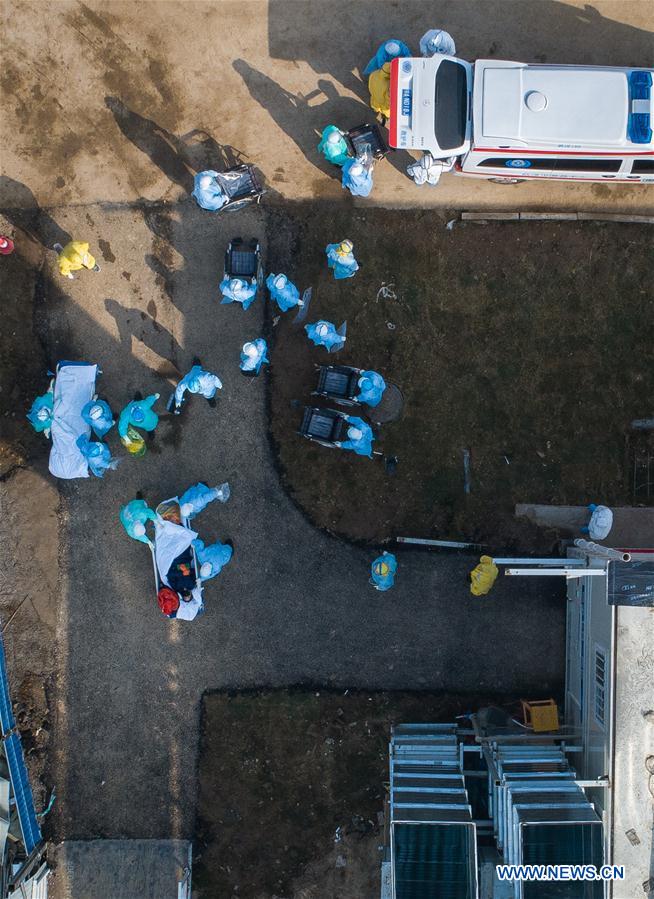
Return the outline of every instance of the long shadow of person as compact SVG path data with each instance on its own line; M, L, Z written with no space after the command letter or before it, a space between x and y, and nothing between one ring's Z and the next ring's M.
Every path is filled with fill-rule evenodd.
M220 144L206 130L194 129L180 136L176 135L130 109L117 97L106 97L105 101L123 134L155 163L168 178L190 193L193 188L195 172L207 169L222 171L247 161L242 151L228 144ZM144 222L155 236L154 252L146 254L145 261L149 268L157 275L158 283L171 301L175 302L176 270L171 250L174 246L173 233L173 220L169 212L158 204L143 202Z
M161 325L150 315L135 307L123 307L116 299L108 298L104 302L106 310L114 319L118 329L120 342L124 351L131 355L132 338L138 340L164 361L157 368L157 372L163 377L181 377L177 361L182 357L182 348L170 331Z
M46 212L39 205L31 190L25 184L2 174L0 178L0 196L8 198L9 208L3 208L3 215L16 227L26 233L30 238L44 247L51 249L56 242L64 246L72 240L71 235L65 230Z
M128 139L154 162L168 178L189 193L193 188L193 175L180 152L179 139L153 121L131 110L118 98L109 96L104 98L106 105L112 113L119 128Z
M340 95L332 82L324 79L318 81L318 88L307 95L295 94L285 89L271 78L251 66L244 59L237 59L231 64L243 79L251 96L266 110L281 129L288 134L310 163L321 171L340 179L340 172L324 160L318 152L317 146L321 132L326 125L333 123L345 130L365 122L372 114L363 103L353 98ZM325 97L322 102L314 102L321 96Z
M145 263L157 276L156 281L157 285L162 288L170 300L174 303L174 294L175 270L164 262L158 255L147 253L144 258Z
M231 145L218 143L209 133L201 129L195 129L177 138L178 151L188 166L197 172L209 169L220 171L239 165L245 162L247 158L244 153Z

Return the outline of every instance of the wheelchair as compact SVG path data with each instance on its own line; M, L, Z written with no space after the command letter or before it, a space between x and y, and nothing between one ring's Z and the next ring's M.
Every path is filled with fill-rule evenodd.
M227 200L220 210L221 211L240 208L255 199L258 204L264 192L263 188L259 182L253 166L246 164L241 164L218 174L217 180Z
M389 153L389 148L383 138L379 127L375 124L364 124L351 129L344 135L352 156L357 157L365 155L367 147L373 158L380 160Z
M256 286L258 290L262 288L264 276L261 258L261 252L258 240L254 237L246 244L242 237L235 237L230 242L225 252L224 275L228 279L236 278Z
M345 414L337 410L312 407L305 407L302 422L298 433L302 436L325 447L336 448L336 443L347 439L348 422L345 418Z
M320 365L316 367L318 374L318 382L316 390L311 394L331 399L340 405L351 406L359 405L358 401L354 398L359 391L358 381L363 370L349 366L339 365Z

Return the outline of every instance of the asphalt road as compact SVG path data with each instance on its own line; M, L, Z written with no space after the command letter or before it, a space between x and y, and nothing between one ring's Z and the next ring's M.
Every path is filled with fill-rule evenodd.
M59 483L64 508L60 519L60 699L55 734L58 833L65 836L184 837L192 835L200 700L203 690L308 683L347 687L535 692L559 688L562 669L564 601L561 585L547 581L504 579L489 599L472 599L465 578L474 560L402 552L396 588L383 595L367 585L372 554L315 531L281 489L269 443L264 378L245 380L237 369L241 342L261 333L263 313L260 301L247 312L217 303L224 245L235 232L265 239L265 213L261 209L220 217L201 212L192 201L161 209L89 207L52 212L61 227L77 234L85 232L95 246L105 234L101 273L83 273L73 282L62 281L54 270L55 254L47 258L39 291L37 318L50 362L66 356L99 362L104 372L98 387L116 410L137 390L167 394L171 364L185 371L196 354L224 380L216 410L194 397L182 419L162 419L151 451L142 460L126 459L103 479ZM126 537L118 520L119 507L141 489L153 505L201 479L213 484L228 480L233 490L228 504L211 506L195 521L204 540L232 538L236 549L233 561L206 589L206 615L192 623L171 623L162 617L156 604L148 549Z

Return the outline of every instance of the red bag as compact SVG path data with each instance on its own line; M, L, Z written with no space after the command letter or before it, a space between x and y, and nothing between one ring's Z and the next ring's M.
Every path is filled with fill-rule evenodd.
M176 612L179 607L180 603L179 597L177 593L169 587L165 586L158 591L158 604L163 614L169 617Z

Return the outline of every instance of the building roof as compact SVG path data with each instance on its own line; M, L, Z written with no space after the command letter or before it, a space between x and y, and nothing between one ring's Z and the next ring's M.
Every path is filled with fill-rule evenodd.
M652 821L652 803L654 799L654 748L654 726L652 722L652 684L654 680L654 616L652 608L621 606L616 608L615 717L613 788L614 794L612 827L613 863L625 866L625 879L613 885L613 899L628 899L641 895L645 898L642 885L654 876L654 837Z
M628 69L593 67L528 65L516 62L481 60L475 63L474 88L475 143L491 141L491 145L542 147L616 149L634 146L646 149L649 145L632 145L627 134L630 107Z
M654 680L654 606L630 605L630 596L625 597L626 604L609 605L611 585L614 580L609 568L619 564L621 573L626 573L628 567L611 561L605 578L588 578L588 602L593 614L606 610L611 612L610 630L614 633L604 636L612 644L610 671L610 713L613 720L612 732L601 741L595 736L586 748L590 753L595 770L586 770L585 777L594 777L605 764L610 780L606 824L606 837L611 847L611 856L605 862L624 867L624 879L611 882L608 895L613 899L633 899L636 895L649 899L650 893L642 889L654 876L654 830L652 822L652 802L654 797L654 726L651 721L652 687ZM633 572L642 572L641 563L650 563L654 557L654 551L632 551ZM589 683L586 715L592 720L592 687ZM587 637L587 652L593 649L597 631L592 631ZM569 552L573 558L582 554L576 549Z

